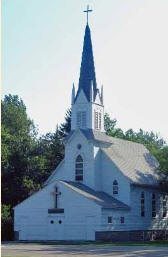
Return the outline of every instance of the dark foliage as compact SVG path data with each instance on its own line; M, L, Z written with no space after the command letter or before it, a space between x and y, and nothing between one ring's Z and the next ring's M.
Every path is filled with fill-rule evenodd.
M60 125L59 128L59 133L60 137L64 138L65 137L68 135L71 130L71 109L68 109L65 115L65 122Z

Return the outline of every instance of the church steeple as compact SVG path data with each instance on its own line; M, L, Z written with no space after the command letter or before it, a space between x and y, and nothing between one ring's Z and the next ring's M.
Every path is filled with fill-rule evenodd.
M82 58L80 70L80 74L78 88L76 96L75 95L75 90L73 85L72 94L72 107L71 126L71 130L75 130L80 129L86 130L90 129L93 130L97 130L100 132L104 132L104 117L103 94L103 89L99 92L97 85L95 72L94 61L92 46L91 36L90 29L88 23L88 13L92 11L88 6L86 11L87 15L87 22L85 30L84 40L83 47Z
M97 91L97 87L95 71L93 54L91 36L90 29L88 24L87 23L85 30L84 42L83 46L82 59L81 63L80 74L78 90L76 99L81 89L83 89L88 101L90 101L90 94L91 80L93 84L93 98L95 99Z

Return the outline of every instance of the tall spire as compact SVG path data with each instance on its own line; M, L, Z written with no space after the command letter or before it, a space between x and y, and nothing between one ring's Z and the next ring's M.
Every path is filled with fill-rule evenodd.
M93 83L93 98L95 98L97 90L97 86L95 72L94 61L92 48L91 35L89 25L87 24L85 29L85 33L83 47L82 58L80 72L79 84L78 88L77 97L79 93L82 88L89 102L90 100L90 94L91 80Z

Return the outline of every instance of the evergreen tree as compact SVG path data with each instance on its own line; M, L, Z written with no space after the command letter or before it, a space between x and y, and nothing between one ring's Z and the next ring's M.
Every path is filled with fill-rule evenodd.
M66 112L65 116L65 120L59 127L59 133L60 137L64 138L65 137L70 133L71 129L71 109L68 109Z

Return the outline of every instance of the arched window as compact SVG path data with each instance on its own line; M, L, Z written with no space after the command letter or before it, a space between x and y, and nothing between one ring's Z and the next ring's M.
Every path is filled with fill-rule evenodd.
M118 184L117 180L114 180L113 183L113 194L118 194Z
M145 215L145 195L143 191L141 194L141 217L144 217Z
M82 155L78 155L76 159L75 166L75 180L78 181L83 181L83 160L81 156Z
M156 197L155 193L152 193L152 217L155 218L156 216Z

